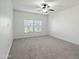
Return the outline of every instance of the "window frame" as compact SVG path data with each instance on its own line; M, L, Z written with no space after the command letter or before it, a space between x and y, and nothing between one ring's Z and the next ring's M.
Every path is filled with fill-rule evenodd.
M43 28L42 26L43 24L42 20L32 20L33 22L33 28L32 26L33 30L32 32L25 32L25 21L27 20L24 20L24 33L27 33L25 34L30 33L38 33L42 32ZM41 30L41 31L36 32L35 29L35 21L41 21L41 28L40 26Z

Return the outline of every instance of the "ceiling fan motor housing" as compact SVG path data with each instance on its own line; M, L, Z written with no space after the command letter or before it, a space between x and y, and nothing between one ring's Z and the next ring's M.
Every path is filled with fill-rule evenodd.
M44 3L40 6L42 6L42 9L46 9L50 7L48 4Z

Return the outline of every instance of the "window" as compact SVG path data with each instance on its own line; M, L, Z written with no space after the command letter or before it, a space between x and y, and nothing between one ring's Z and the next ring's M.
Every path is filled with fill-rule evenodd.
M24 20L24 27L25 33L32 32L33 32L33 20Z
M35 20L34 23L34 32L41 32L42 30L42 24L41 20Z
M24 20L24 31L25 33L36 32L41 32L42 30L42 21L40 20Z

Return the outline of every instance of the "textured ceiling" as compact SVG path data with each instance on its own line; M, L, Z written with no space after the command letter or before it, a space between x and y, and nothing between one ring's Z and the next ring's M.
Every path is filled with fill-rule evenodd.
M40 6L41 3L46 2L51 5L54 10L56 10L56 12L58 12L71 7L75 6L79 4L79 0L13 0L13 3L14 9L19 10L30 12L37 13L43 13L39 10L37 10Z

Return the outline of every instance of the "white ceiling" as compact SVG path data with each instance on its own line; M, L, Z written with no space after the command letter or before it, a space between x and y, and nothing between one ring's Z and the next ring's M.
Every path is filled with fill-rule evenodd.
M44 2L44 0L13 0L13 3L14 9L19 10L30 12L37 13L43 13L41 11L37 10L36 9L40 7L40 4ZM53 6L51 7L55 10L57 11L55 12L58 12L71 7L74 6L75 6L79 4L79 0L46 0L46 2L49 2L47 3Z

